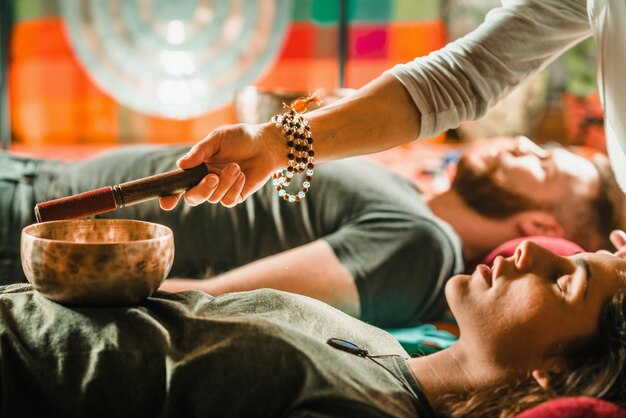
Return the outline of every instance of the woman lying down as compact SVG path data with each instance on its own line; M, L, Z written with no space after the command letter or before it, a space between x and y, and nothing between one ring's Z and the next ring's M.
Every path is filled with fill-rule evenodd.
M460 327L460 339L452 347L429 356L410 358L392 336L315 300L302 296L267 289L212 297L200 292L158 293L136 307L69 309L49 301L24 284L4 286L0 296L1 416L214 417L369 417L500 416L511 416L539 402L563 395L588 395L624 404L626 343L625 312L626 260L604 253L583 253L568 257L560 257L527 240L518 246L513 257L496 259L493 268L479 266L472 275L457 275L447 283L446 296Z

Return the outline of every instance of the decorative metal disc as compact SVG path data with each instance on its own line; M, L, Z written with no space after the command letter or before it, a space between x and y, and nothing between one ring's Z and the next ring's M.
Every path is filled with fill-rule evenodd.
M71 42L78 57L97 84L122 104L145 113L176 118L189 118L231 101L236 90L255 81L275 58L282 43L291 14L291 1L287 0L61 0L61 14L66 24Z

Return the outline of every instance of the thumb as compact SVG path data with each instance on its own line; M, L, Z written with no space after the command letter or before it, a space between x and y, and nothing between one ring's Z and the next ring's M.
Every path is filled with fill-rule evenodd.
M194 147L186 154L178 159L176 163L178 167L182 169L186 169L195 167L199 165L205 161L205 153L200 149Z
M204 162L207 162L209 158L213 157L219 149L219 136L212 133L205 138L197 143L183 156L177 161L177 165L182 169L192 168L199 165Z

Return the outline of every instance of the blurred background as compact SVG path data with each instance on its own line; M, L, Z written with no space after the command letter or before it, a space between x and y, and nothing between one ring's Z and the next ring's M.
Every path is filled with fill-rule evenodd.
M224 123L264 121L280 110L281 104L291 98L321 89L330 101L360 87L394 65L426 54L477 27L488 10L500 2L492 0L63 0L1 0L0 5L0 131L3 147L25 149L50 146L113 146L128 143L193 143ZM542 142L549 141L603 148L602 114L595 89L593 43L581 44L494 109L479 122L468 123L433 140L438 141L465 141L490 136L523 134Z

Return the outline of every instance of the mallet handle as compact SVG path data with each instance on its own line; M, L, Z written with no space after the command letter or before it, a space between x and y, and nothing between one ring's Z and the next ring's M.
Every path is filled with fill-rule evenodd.
M113 186L113 191L116 196L116 201L118 208L132 205L164 196L182 192L194 186L209 173L205 164L202 164L192 168L184 170L178 169L123 183Z
M182 192L197 184L209 171L204 163L190 169L177 169L136 180L92 190L74 195L40 203L35 206L35 214L38 222L82 218L112 211L119 208L136 204L168 195ZM221 173L220 169L212 168L211 172Z

